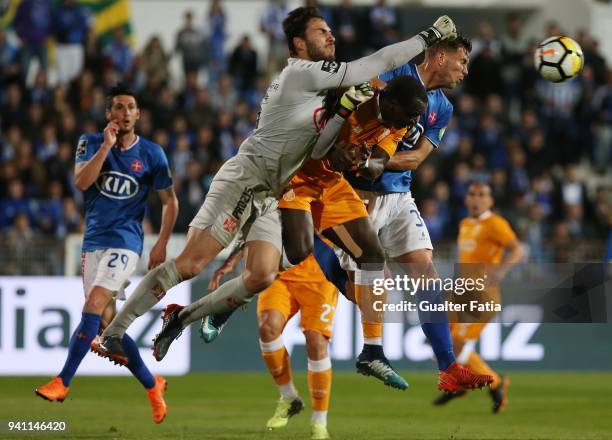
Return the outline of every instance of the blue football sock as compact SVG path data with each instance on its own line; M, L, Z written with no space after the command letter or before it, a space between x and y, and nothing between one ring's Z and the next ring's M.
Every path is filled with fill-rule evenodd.
M345 297L347 293L347 289L346 287L348 279L347 272L341 267L340 262L333 249L322 240L319 236L315 234L314 239L313 253L316 260L326 277L328 281L332 282Z
M438 365L438 369L442 371L446 370L456 359L454 354L447 313L442 311L440 312L424 312L418 307L422 330L428 339L435 354ZM441 303L443 295L439 292L435 291L424 291L417 294L417 300L420 305L421 301L426 300L432 303Z
M122 341L123 347L128 358L128 362L127 367L132 373L142 384L147 389L151 388L155 386L155 379L141 358L138 347L135 341L126 333L123 337Z
M69 386L82 360L90 348L91 342L97 334L99 328L101 317L96 314L83 312L81 320L70 340L68 354L65 364L62 370L58 375L62 380L65 386Z

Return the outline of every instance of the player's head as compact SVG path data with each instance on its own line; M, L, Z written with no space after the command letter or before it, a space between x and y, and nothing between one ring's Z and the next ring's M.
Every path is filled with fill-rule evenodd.
M116 121L119 126L119 135L133 131L136 123L140 117L140 112L134 92L121 83L112 88L107 95L106 102L106 118L110 121Z
M332 34L331 29L322 17L318 9L314 7L299 7L290 12L283 22L283 28L287 41L291 56L306 59L313 61L335 61L335 39Z
M485 212L489 210L493 207L494 201L490 187L487 183L480 181L474 181L469 186L465 198L465 203L470 217L478 217Z
M437 88L454 88L467 76L468 72L469 55L471 51L472 47L471 41L460 35L456 38L451 40L442 40L428 48L426 52L425 62L427 67L432 73L432 83L436 84Z
M397 128L411 128L418 120L421 115L426 111L428 101L426 92L420 80L410 76L399 76L394 78L380 91L379 100L379 108L383 124Z

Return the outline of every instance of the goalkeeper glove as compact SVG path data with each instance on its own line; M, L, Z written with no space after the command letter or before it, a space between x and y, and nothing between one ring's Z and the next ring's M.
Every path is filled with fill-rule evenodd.
M446 15L440 17L434 22L433 26L423 31L418 34L424 41L427 47L432 45L441 40L449 39L453 39L457 37L456 27L451 18Z
M354 110L374 96L374 91L369 82L365 82L356 86L351 86L342 96L336 108L336 113L346 120Z

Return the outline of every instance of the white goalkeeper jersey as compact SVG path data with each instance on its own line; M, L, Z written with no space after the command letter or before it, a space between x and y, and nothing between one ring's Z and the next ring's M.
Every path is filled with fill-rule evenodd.
M369 56L347 63L332 61L321 61L315 62L302 59L290 58L287 65L276 79L270 85L263 99L256 129L241 145L238 154L257 157L255 161L265 174L268 188L278 195L309 156L319 131L322 127L323 103L327 90L360 84L376 76L407 62L425 49L423 39L417 36L406 41L388 46Z
M339 87L346 71L346 63L327 61L314 62L302 59L290 58L287 65L280 74L269 86L261 104L257 127L251 136L244 141L239 150L239 154L257 156L264 159L271 190L278 194L300 168L305 159L309 157L312 146L322 125L323 105L327 90Z

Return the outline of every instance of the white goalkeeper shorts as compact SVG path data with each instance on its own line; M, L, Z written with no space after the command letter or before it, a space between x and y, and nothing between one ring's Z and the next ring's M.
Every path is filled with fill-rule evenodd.
M86 297L93 286L99 286L114 292L117 299L126 300L124 289L127 286L129 278L135 269L139 259L139 255L128 249L108 248L82 253L82 274L84 290Z
M420 249L433 249L429 233L412 196L410 192L406 193L396 193L382 194L366 191L356 190L362 200L366 203L370 219L378 236L386 257L389 260ZM340 250L336 250L342 266L346 270L355 270L359 267L347 254Z

